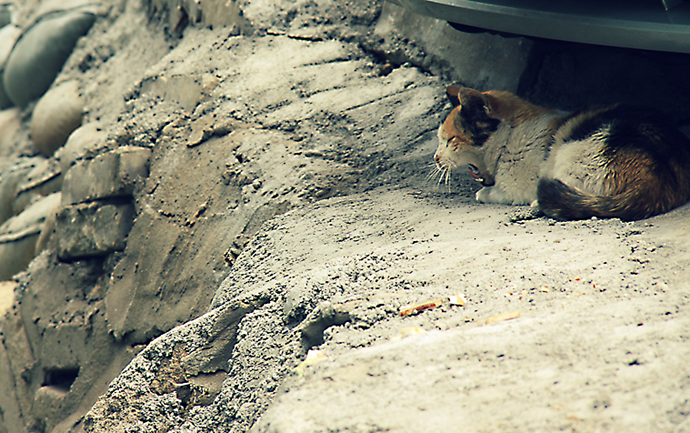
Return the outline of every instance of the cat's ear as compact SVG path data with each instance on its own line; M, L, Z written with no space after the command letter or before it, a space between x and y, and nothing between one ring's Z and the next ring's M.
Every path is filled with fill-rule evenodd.
M482 94L484 101L484 110L486 114L490 117L495 118L495 110L496 100L492 95L485 93Z
M470 88L459 88L457 96L459 103L463 107L462 110L466 109L476 113L480 111L483 111L490 116L491 108L486 94Z
M459 94L461 90L458 86L449 85L446 89L446 93L453 107L454 108L460 105Z

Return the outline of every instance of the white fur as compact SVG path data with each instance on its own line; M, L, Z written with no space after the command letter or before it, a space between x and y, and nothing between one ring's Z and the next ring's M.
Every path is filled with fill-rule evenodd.
M539 176L549 151L548 144L552 131L551 127L553 120L561 114L554 114L540 119L534 122L526 122L514 128L502 123L497 130L482 147L484 148L484 162L488 169L495 177L495 186L482 188L475 196L479 202L519 205L530 205L537 199L537 187Z
M558 179L570 186L595 195L605 195L607 192L604 187L607 174L606 159L603 152L610 132L610 126L604 126L596 133L591 135L584 140L564 142L557 137L547 160L541 173L542 176Z

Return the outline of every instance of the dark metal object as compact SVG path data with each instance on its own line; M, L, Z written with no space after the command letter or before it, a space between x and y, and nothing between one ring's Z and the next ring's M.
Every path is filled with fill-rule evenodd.
M483 0L388 0L416 13L459 24L505 33L557 40L649 50L690 53L690 2L684 1L667 10L669 4L653 0Z

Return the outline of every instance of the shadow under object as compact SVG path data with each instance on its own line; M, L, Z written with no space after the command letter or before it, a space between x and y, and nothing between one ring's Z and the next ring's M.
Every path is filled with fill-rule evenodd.
M418 14L432 17L461 25L490 30L496 32L582 43L669 52L690 53L690 1L683 1L667 10L668 1L652 0L570 0L564 1L538 0L387 0Z

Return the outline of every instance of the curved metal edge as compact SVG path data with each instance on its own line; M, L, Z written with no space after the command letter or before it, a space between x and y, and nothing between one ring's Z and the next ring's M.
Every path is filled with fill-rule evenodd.
M387 0L415 13L447 21L490 30L520 35L582 43L669 52L690 53L690 16L682 18L689 24L679 24L650 21L640 21L534 10L463 0Z

